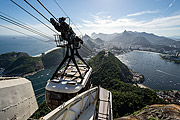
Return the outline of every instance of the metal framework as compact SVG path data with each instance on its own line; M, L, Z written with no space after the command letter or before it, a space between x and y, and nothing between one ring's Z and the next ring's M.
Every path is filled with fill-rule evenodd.
M75 37L74 39L70 40L63 40L61 36L62 35L55 35L55 41L57 45L57 47L66 47L66 53L64 58L54 73L51 79L51 80L55 78L56 76L57 78L57 74L59 70L63 65L63 63L64 65L66 61L68 61L66 66L61 77L63 77L67 69L70 65L71 60L72 61L76 68L80 76L79 76L82 80L83 78L83 77L78 66L76 61L75 56L81 60L88 68L89 69L90 67L88 65L82 58L79 54L78 49L80 49L80 47L81 47L79 42L75 42L75 39L74 41Z

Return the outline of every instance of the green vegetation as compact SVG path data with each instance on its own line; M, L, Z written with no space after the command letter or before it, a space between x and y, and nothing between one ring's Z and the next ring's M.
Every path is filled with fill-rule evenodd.
M64 56L63 55L63 49L58 49L54 50L42 56L42 61L45 68L53 67L54 66L58 66L62 60Z
M29 118L39 119L39 118L44 116L50 112L51 111L48 107L45 101L39 106L39 109Z
M125 65L111 53L109 51L108 54L103 51L99 53L89 61L90 67L91 65L93 69L92 80L93 85L98 86L102 86L102 87L111 91L113 96L113 112L114 118L118 118L118 117L130 114L140 109L141 109L147 105L149 105L157 103L164 103L164 101L157 96L155 92L149 89L145 89L133 86L131 83L127 83L127 82L131 82L132 76L132 75L126 65Z
M129 70L126 65L125 65L117 58L111 53L109 51L105 56L105 51L101 51L94 57L88 61L89 65L93 68L93 71L92 78L96 80L92 81L94 85L100 85L105 88L107 87L108 89L111 85L110 84L109 85L110 80L117 79L119 79L120 81L127 82L131 82L131 80L133 76Z
M140 113L142 111L146 109L148 109L147 105L146 107L144 107L140 110L134 112L132 115L136 115Z
M60 64L64 57L66 53L64 52L66 52L65 49L58 49L54 50L42 56L42 61L45 68L50 68L51 67L58 66ZM85 51L81 49L80 48L79 53L82 57L87 57L90 53L87 51Z
M0 67L5 69L4 74L8 76L21 76L25 74L34 72L39 70L43 68L43 65L41 59L39 58L32 57L27 54L28 53L16 52L9 52L11 53L7 53L0 55Z
M6 68L4 72L5 72L6 75L12 75L10 76L14 75L17 76L15 75L21 76L25 74L31 73L37 71L41 69L43 69L43 64L40 58L38 58L27 56L24 56L20 57L14 61L9 65L10 66Z
M32 57L27 54L28 53L17 52L13 52L7 53L0 55L0 68L4 68L5 69L3 73L4 75L11 76L22 76L26 74L35 72L40 70L44 68L48 68L56 66L58 66L64 57L65 51L62 49L56 49L46 54L41 57ZM79 50L80 54L84 57L86 57L90 54L89 53L88 51L84 52L83 50Z
M28 54L20 52L16 53L18 52L9 52L11 53L7 53L0 55L0 68L6 68L10 66L11 64L12 63L17 59L20 57L25 56L30 56Z

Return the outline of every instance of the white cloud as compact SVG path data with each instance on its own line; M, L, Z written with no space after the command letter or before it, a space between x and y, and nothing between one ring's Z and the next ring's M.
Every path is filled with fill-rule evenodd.
M127 15L127 17L138 16L145 14L150 14L159 12L157 11L141 11L143 12L139 12Z
M82 28L83 32L89 34L93 32L102 33L108 33L121 32L125 30L140 31L150 32L154 32L156 34L161 33L161 36L164 30L164 34L162 35L168 35L168 34L173 32L174 30L174 34L179 34L180 30L180 15L173 15L175 16L157 18L150 21L141 21L130 18L126 18L112 19L112 17L108 16L104 16L92 15L93 19L94 20L89 20L83 19L82 22Z
M168 8L166 9L168 9L173 5L176 0L173 0L173 2L169 4Z

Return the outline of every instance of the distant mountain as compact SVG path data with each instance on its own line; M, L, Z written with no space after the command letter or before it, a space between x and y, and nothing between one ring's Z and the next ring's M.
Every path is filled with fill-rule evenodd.
M86 45L92 49L95 48L99 48L99 45L94 42L96 41L87 35L85 35L84 37L83 35L83 40Z
M105 41L109 41L115 38L118 34L117 33L111 34L105 34L101 33L97 34L95 32L91 34L91 37L94 39L99 38Z
M151 33L142 32L138 32L126 31L126 30L122 33L106 34L98 33L100 34L92 33L91 37L95 39L95 38L99 38L107 41L116 42L128 44L132 44L133 40L138 40L134 38L139 37L143 37L152 44L157 45L177 45L177 41L176 41L172 39L160 36L155 35ZM178 44L179 46L179 43Z
M98 38L97 38L93 41L97 44L104 44L104 41L102 39Z
M151 41L150 43L146 38L142 37L135 37L132 41L132 45L137 45L146 46L150 46L151 45Z
M114 42L118 42L127 44L131 44L134 37L133 35L125 30L122 34L117 34L117 36L113 39L110 41Z
M180 41L180 36L172 36L168 38L178 41Z

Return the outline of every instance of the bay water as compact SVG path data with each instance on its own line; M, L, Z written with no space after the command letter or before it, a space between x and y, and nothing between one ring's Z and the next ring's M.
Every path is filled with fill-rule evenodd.
M120 55L117 56L117 58L130 68L139 73L145 76L145 80L143 83L143 85L155 90L180 90L180 64L176 64L172 62L171 62L161 59L158 53L149 52L139 51L134 51Z

